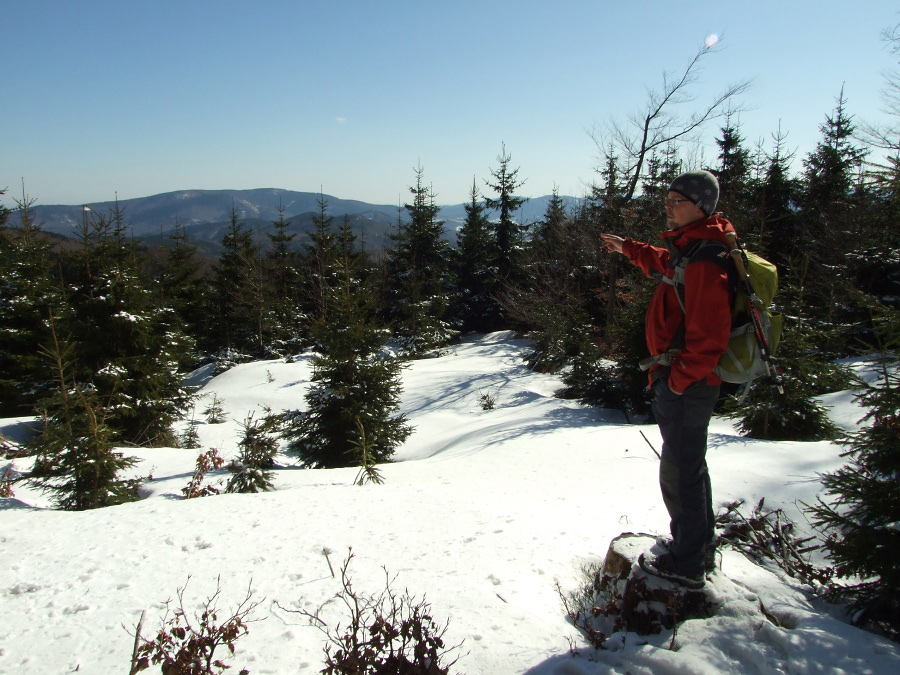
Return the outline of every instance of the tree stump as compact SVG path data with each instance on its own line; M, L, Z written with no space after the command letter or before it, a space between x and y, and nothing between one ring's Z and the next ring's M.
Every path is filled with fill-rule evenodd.
M638 566L637 561L641 553L649 552L655 554L664 552L656 542L656 537L648 534L623 533L612 540L601 572L595 582L596 597L595 606L599 612L615 620L615 629L646 635L659 633L664 629L671 629L678 622L694 618L709 618L713 613L713 604L702 590L690 590L678 584L647 574Z

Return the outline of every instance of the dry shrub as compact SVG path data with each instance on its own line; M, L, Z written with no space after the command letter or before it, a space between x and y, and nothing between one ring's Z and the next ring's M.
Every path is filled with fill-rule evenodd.
M203 482L205 475L211 471L220 469L224 464L224 459L219 455L217 448L213 448L197 457L195 471L189 484L181 490L186 499L215 495L220 493L219 488L215 485L208 484L204 486Z
M163 624L154 639L147 641L140 636L141 624L136 629L135 646L130 673L132 675L147 669L153 664L160 664L163 675L217 675L230 667L220 658L215 657L216 649L224 645L232 656L235 652L234 643L248 632L249 615L262 601L252 601L252 592L249 588L245 597L220 623L217 604L221 593L220 579L218 579L215 593L206 600L201 611L190 618L184 607L184 593L188 583L177 591L178 605L173 607L171 601L166 601L166 613L163 618ZM250 672L243 668L239 675L245 675Z
M341 569L341 589L333 599L342 604L349 614L347 624L330 626L321 616L322 606L312 613L305 610L298 611L327 636L324 675L448 675L458 659L452 657L462 643L448 647L444 638L449 623L440 624L433 616L431 606L423 599L419 600L409 595L408 590L400 595L391 588L392 580L385 569L385 589L376 596L365 596L354 590L349 573L349 566L354 556L351 549Z

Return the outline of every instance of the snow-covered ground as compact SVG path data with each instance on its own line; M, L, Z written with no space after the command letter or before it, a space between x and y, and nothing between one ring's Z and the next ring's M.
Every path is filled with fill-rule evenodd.
M52 511L46 497L17 483L15 499L0 499L0 673L127 673L134 626L145 609L144 636L152 636L161 624L165 601L184 588L185 608L195 610L221 585L220 610L234 609L250 590L260 603L228 664L257 673L316 672L322 668L325 637L294 609L315 610L341 589L333 575L352 547L350 574L356 591L371 595L385 589L385 568L394 580L391 587L426 599L439 622L448 621L447 643L463 643L455 671L473 674L592 675L602 673L900 673L900 646L849 626L841 609L814 598L788 576L752 564L735 551L725 550L720 571L705 591L721 605L713 619L687 621L678 627L675 650L670 650L671 632L648 638L629 633L614 638L615 651L592 651L567 619L555 585L571 591L581 582L580 567L603 558L611 539L622 532L666 532L668 521L657 486L657 458L639 432L660 448L657 427L626 425L616 413L593 410L552 396L560 381L528 370L521 359L528 345L503 332L465 341L443 357L414 362L404 372L403 406L416 431L381 470L386 483L355 486L356 469L302 470L291 457L281 456L273 493L182 499L198 453L215 447L227 458L236 454L240 425L250 411L302 408L311 372L309 360L258 362L237 367L206 383L198 412L217 394L230 416L224 424L198 426L202 449L126 449L141 460L134 475L152 475L139 502L86 512ZM739 437L727 419L712 420L709 460L716 504L739 500L781 509L803 530L808 525L801 508L821 491L817 474L840 467L839 448L830 442L797 443L757 441ZM835 418L846 425L862 417L849 394L829 397ZM21 431L14 420L1 420L0 431L13 438ZM496 408L484 411L478 402L483 393L496 398ZM760 618L760 602L787 628ZM346 623L335 602L322 615ZM223 469L210 478L224 481Z

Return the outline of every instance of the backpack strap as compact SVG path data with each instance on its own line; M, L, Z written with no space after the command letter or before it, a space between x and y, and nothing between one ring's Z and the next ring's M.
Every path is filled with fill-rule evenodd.
M669 268L673 270L673 276L669 276L659 273L652 275L660 282L669 284L674 287L678 301L684 313L686 313L684 294L685 276L685 269L688 264L699 261L706 261L715 263L724 269L728 275L729 283L729 292L733 295L737 288L737 279L736 270L727 244L714 240L699 240L692 243L680 251L671 255L668 264Z
M664 366L671 365L684 345L685 339L685 322L686 308L684 292L686 266L692 262L703 261L713 262L723 268L727 273L729 294L733 297L737 290L738 281L736 268L730 253L730 248L725 242L704 239L693 242L684 248L670 255L668 267L674 271L671 277L658 272L653 275L658 281L672 286L683 313L682 320L671 341L668 350L662 354L653 355L641 361L640 366L642 370L648 370L657 364Z

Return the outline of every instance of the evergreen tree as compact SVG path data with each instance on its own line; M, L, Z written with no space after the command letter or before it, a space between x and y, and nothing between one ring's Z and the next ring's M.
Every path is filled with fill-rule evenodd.
M466 331L489 332L500 328L500 310L496 296L498 288L495 260L495 243L492 226L487 216L476 185L473 179L469 203L465 204L466 218L459 232L455 258L456 291L452 315L457 323Z
M740 133L739 128L733 124L731 113L725 116L725 126L720 129L722 137L715 139L719 148L718 163L715 173L719 183L720 193L717 210L724 213L726 218L739 225L751 222L749 217L750 205L750 187L752 163L749 150L744 147L744 140ZM739 233L746 239L750 233L741 227ZM748 243L751 247L758 250L756 243L751 239Z
M275 271L272 276L272 287L281 294L286 295L288 290L293 286L290 272L292 253L289 245L296 237L296 233L288 232L291 222L285 219L285 208L280 201L277 210L279 218L272 222L275 231L266 234L271 243L271 250L268 256L269 260L274 264Z
M274 232L266 234L271 241L272 247L266 258L267 277L269 289L266 295L267 316L264 322L268 329L268 335L264 347L269 352L280 357L286 357L302 350L306 336L306 317L302 310L300 300L300 274L295 261L295 254L290 248L290 243L296 238L296 233L288 232L290 222L285 220L283 205L279 204L278 210L279 218L273 222Z
M740 238L743 246L764 256L764 243L760 236L758 202L755 198L758 191L761 174L757 174L753 169L761 169L751 156L751 151L744 146L744 140L739 129L732 121L732 115L728 114L725 119L725 126L721 128L721 137L715 140L719 147L718 164L712 171L716 176L721 190L716 210L732 223ZM755 160L761 161L759 154Z
M871 230L879 232L877 237L871 236L867 242L860 242L847 257L848 267L854 287L889 307L896 309L900 308L900 225L900 154L887 158L886 165L875 169L872 199L866 211L866 219ZM871 341L872 337L864 329L858 333L861 339ZM861 305L859 310L866 310L865 305Z
M895 68L886 72L883 95L888 121L881 125L863 125L863 137L869 145L884 151L885 160L869 164L873 181L872 202L864 217L868 233L849 257L854 286L890 308L900 309L900 198L900 71ZM892 55L900 57L900 23L882 33ZM862 339L871 341L873 337L863 332Z
M43 399L41 409L42 425L40 431L28 444L28 450L37 456L28 480L38 488L52 493L57 507L69 510L83 510L113 505L136 500L139 480L121 478L120 473L134 466L137 461L114 450L115 431L105 422L110 409L95 391L81 384L69 374L74 371L72 344L58 341L51 312L47 317L51 338L43 353L57 379L55 393Z
M355 238L345 218L339 241L339 256L336 262L337 283L332 287L328 315L314 324L313 330L318 352L314 358L312 383L306 397L308 408L295 427L286 434L291 440L289 449L297 453L308 466L322 468L372 464L389 460L396 448L412 431L403 414L396 414L401 390L400 375L401 363L383 350L387 333L375 324L370 291L360 282L364 255L355 249ZM359 456L360 448L365 448L366 457Z
M669 187L672 181L683 172L683 164L679 157L676 145L671 142L661 150L652 152L645 163L646 173L640 177L640 192L626 201L627 193L623 194L624 207L632 210L633 216L624 220L622 236L629 236L638 240L650 242L655 241L660 233L665 227L665 211L663 205L667 197ZM633 276L643 276L634 266L629 265L624 268Z
M737 427L743 434L756 438L778 440L807 441L831 439L836 437L837 429L829 417L827 408L816 398L825 393L843 390L851 387L851 380L845 368L822 358L814 343L816 336L811 333L803 318L808 311L807 298L808 258L797 255L786 264L790 283L780 285L776 300L783 315L784 325L781 339L776 356L776 366L784 372L784 394L780 393L765 380L757 380L745 401L728 400L724 406L730 416L741 419ZM733 388L723 386L723 392Z
M823 378L834 380L842 375L816 357L811 350L808 335L804 328L788 318L784 329L778 357L779 366L784 375L783 394L764 380L755 383L745 400L729 399L724 404L727 415L738 420L737 427L742 434L754 438L781 441L804 441L829 440L836 437L837 430L828 414L828 410L816 397L822 394Z
M759 148L755 157L743 145L743 138L728 114L718 143L720 149L719 164L716 171L720 187L719 210L733 223L744 246L768 258L768 246L772 241L769 230L773 225L781 225L783 231L793 215L792 192L795 188L787 173L790 156L783 153L783 137L778 133L773 154L769 157ZM746 435L758 438L786 440L812 440L834 437L835 430L828 417L826 409L812 397L817 393L811 385L815 374L820 370L807 351L809 345L801 329L788 318L788 326L781 338L780 364L792 373L782 394L765 380L758 381L750 393L736 385L723 384L723 396L742 394L740 398L728 398L719 404L733 417L739 418L738 428ZM781 260L786 262L788 258L782 250Z
M503 144L501 153L497 158L499 167L491 172L494 182L487 181L487 186L492 189L497 197L484 199L486 208L497 212L497 219L494 225L496 248L496 260L495 264L499 278L509 285L516 286L524 280L524 263L525 227L515 219L515 214L525 202L525 198L515 196L515 191L525 183L518 180L519 169L510 169L511 158Z
M859 429L846 437L848 464L823 478L823 484L830 501L821 500L810 509L815 519L814 524L826 527L828 534L825 545L829 557L835 562L838 575L851 581L838 594L852 601L854 624L872 628L895 639L900 638L900 567L896 564L900 553L900 482L896 479L900 463L900 379L897 354L900 349L900 311L882 306L876 309L874 332L880 339L879 379L871 383L862 383L863 389L857 398L867 411Z
M274 457L278 450L278 441L274 434L278 425L278 418L268 413L260 420L255 420L252 411L241 425L242 437L238 444L239 448L239 455L227 468L233 474L224 490L229 493L253 493L269 491L274 487L272 470L275 464Z
M4 227L5 229L10 213L10 209L0 203L0 233ZM6 189L2 189L0 192L0 197L6 194Z
M19 226L5 229L9 210L0 207L0 416L30 415L37 400L47 393L47 380L42 373L43 369L37 346L47 340L46 318L49 310L58 311L61 298L53 275L56 268L49 241L34 220L31 209L34 201L23 194L22 201L16 201Z
M567 213L563 201L555 190L530 244L524 268L529 279L529 283L513 286L508 284L502 298L506 315L519 325L528 329L528 335L533 341L533 347L527 358L530 367L545 372L555 372L581 357L598 335L589 315L591 293L589 289L593 273L597 248L591 244L581 223Z
M327 201L321 193L317 201L319 212L313 215L314 230L309 233L309 243L303 245L304 255L302 263L301 283L302 287L302 308L311 321L322 321L328 318L328 303L332 296L332 289L336 282L336 265L339 254L336 234L333 227L333 217L328 214Z
M391 316L395 334L405 354L415 357L424 355L446 345L459 334L448 322L451 292L450 281L450 245L443 235L443 222L436 217L439 211L434 194L423 182L423 168L416 169L416 185L409 188L414 200L404 206L410 220L402 225L389 261L392 297Z
M68 259L66 267L66 308L58 323L76 345L74 362L78 367L70 375L86 391L90 391L105 412L99 417L116 433L118 442L129 444L170 445L175 443L170 426L189 406L192 395L183 385L180 364L187 361L193 345L181 330L173 313L165 308L159 309L145 281L141 278L134 245L127 236L122 212L117 205L108 218L86 210L82 225L81 246Z
M225 351L221 354L225 365L249 359L259 349L257 324L258 308L254 304L257 295L254 288L258 273L256 269L258 248L253 242L252 232L246 227L246 223L239 218L236 208L232 206L229 217L229 225L222 239L223 251L214 270L214 287L213 298L217 321L214 332L217 348Z
M209 340L210 325L207 311L209 287L207 280L200 272L201 262L197 254L197 248L189 243L186 229L184 225L176 221L171 239L175 244L168 249L159 279L160 295L159 307L171 310L186 332L200 348L213 352L215 347Z
M646 279L639 269L631 265L623 265L617 256L604 256L603 266L606 270L606 279L597 284L606 288L604 334L601 349L585 350L579 358L573 360L571 369L563 378L568 388L567 395L578 398L585 404L619 409L629 418L650 412L646 388L646 374L639 369L639 361L648 356L644 330L646 311L656 282ZM621 180L628 175L623 173L613 147L608 148L605 167L599 172L604 182L594 186L588 205L592 231L613 232L645 241L654 241L659 234L664 202L671 182L681 171L681 164L674 144L669 143L662 152L654 150L647 155L640 193L629 196L630 184Z
M598 232L616 232L626 236L623 212L626 203L623 193L623 187L620 181L621 175L619 160L615 153L614 148L610 146L605 156L605 167L599 172L603 180L602 185L593 184L589 202L591 217ZM624 263L616 256L606 256L607 288L605 324L608 330L615 324L617 300L621 267Z
M756 237L759 253L776 265L780 272L786 269L788 262L801 248L798 217L799 189L798 181L791 176L789 167L794 155L785 148L786 136L780 129L773 135L774 145L771 152L764 154L765 167L762 179L757 186L755 198L756 208Z
M556 252L564 251L566 244L568 226L571 220L567 212L564 200L560 197L558 187L554 187L541 221L537 223L531 243L533 248L537 253L538 258L553 258Z
M819 338L817 347L832 359L846 353L844 342L850 318L842 312L848 305L849 287L845 261L850 248L860 241L862 219L856 193L856 180L866 153L852 143L855 126L846 111L846 101L841 91L834 114L820 127L824 137L804 162L804 187L802 199L801 243L803 254L809 258L809 300L811 312L807 318Z
M642 416L645 420L650 411L650 400L647 389L647 375L639 366L639 361L647 356L647 350L644 329L645 317L654 286L645 279L629 275L623 278L622 303L615 324L608 327L602 343L573 359L571 369L563 374L562 378L566 388L564 392L567 398L577 398L585 405L620 410L629 421Z

